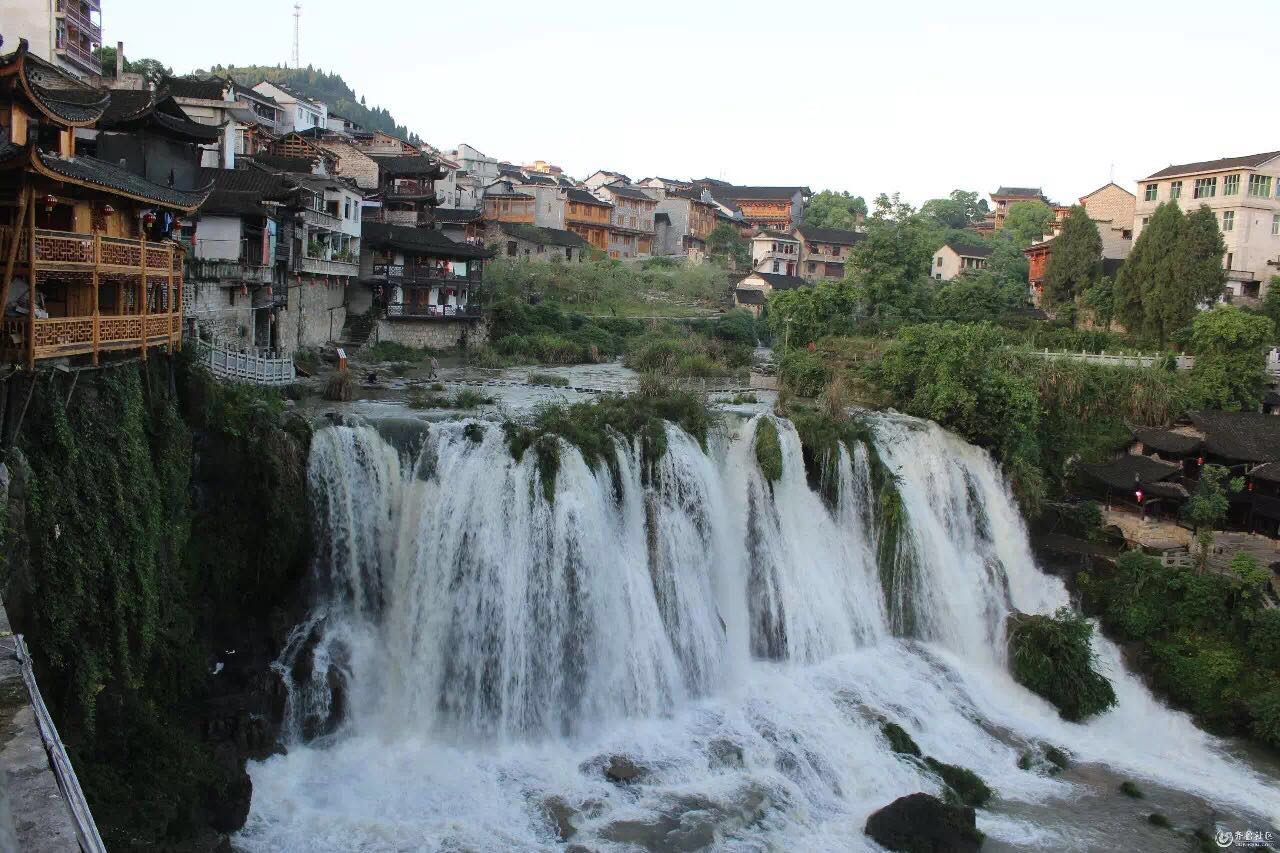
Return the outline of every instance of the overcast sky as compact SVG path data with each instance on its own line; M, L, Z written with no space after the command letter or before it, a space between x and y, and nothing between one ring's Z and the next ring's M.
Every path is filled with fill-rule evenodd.
M443 150L465 141L491 156L518 162L546 159L580 178L601 167L632 176L720 177L740 183L799 184L866 195L897 191L915 203L961 188L989 192L999 185L1042 186L1049 196L1067 202L1115 178L1123 187L1168 164L1280 149L1280 110L1276 106L1280 33L1280 0L1236 0L1218 7L1200 0L1082 0L1053 4L1008 0L876 0L872 2L653 0L543 0L434 3L415 0L302 0L301 63L339 72L355 90ZM216 4L107 0L103 9L104 43L124 40L130 58L154 57L182 72L217 64L282 63L292 55L293 0L217 0Z

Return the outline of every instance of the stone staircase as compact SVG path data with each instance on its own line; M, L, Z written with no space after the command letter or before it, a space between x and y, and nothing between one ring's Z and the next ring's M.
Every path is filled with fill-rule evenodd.
M338 342L346 349L355 350L365 345L371 334L376 320L372 308L363 314L348 314Z

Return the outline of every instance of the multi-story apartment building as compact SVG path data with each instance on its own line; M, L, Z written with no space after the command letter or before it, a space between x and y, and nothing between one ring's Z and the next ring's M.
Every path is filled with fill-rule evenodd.
M325 103L307 98L299 93L282 85L263 80L253 87L254 91L272 98L283 110L283 118L282 131L303 131L316 127L326 129L328 121L328 111Z
M797 278L800 261L801 239L790 234L770 229L763 229L753 237L751 243L753 269L758 272L779 274Z
M795 235L801 240L799 275L810 282L822 280L838 280L844 277L846 264L855 245L866 238L865 233L840 229L822 228L802 225L793 230Z
M0 17L9 48L16 48L19 37L27 39L31 54L80 79L95 78L102 74L101 66L93 52L102 45L101 0L0 0Z
M1266 296L1271 276L1280 273L1280 151L1168 166L1139 181L1134 213L1133 236L1138 238L1159 204L1173 201L1186 212L1203 205L1209 207L1217 217L1227 249L1224 259L1228 292L1237 297L1260 298Z
M655 253L663 255L685 255L695 262L701 262L705 257L707 239L717 224L717 206L709 200L704 200L700 190L667 187L665 191L665 197L656 205L655 222Z
M609 255L615 258L627 258L652 255L655 232L655 216L658 202L656 198L634 186L618 182L600 187L595 194L613 205L609 233Z
M609 252L609 230L613 205L597 198L585 190L576 188L569 188L564 191L566 195L565 228L586 239L593 248L603 252Z

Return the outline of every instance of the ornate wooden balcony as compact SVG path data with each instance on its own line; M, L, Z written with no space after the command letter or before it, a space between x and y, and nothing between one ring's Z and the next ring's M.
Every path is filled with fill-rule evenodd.
M477 286L482 283L482 272L478 269L469 269L468 274L461 276L450 273L443 273L432 267L417 267L409 265L375 263L372 268L373 276L395 284L443 285L454 284Z
M179 244L41 229L24 230L19 234L14 277L24 277L41 294L54 284L78 295L80 305L100 305L100 289L105 286L115 289L118 305L131 307L129 313L95 313L41 318L29 310L26 315L4 315L0 351L7 361L25 361L30 368L41 359L91 354L96 364L100 352L138 349L145 355L150 346L181 346L182 316L183 251ZM7 259L13 235L12 228L0 227L0 258Z

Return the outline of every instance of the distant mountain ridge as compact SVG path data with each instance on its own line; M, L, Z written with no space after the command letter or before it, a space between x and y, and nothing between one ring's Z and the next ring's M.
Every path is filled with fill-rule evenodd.
M389 111L383 107L369 108L339 74L325 72L310 65L304 68L256 65L246 66L218 66L213 67L209 73L230 78L243 85L251 87L264 80L285 86L311 99L323 101L331 111L339 114L370 130L382 130L417 144L423 140L405 126L397 123Z

